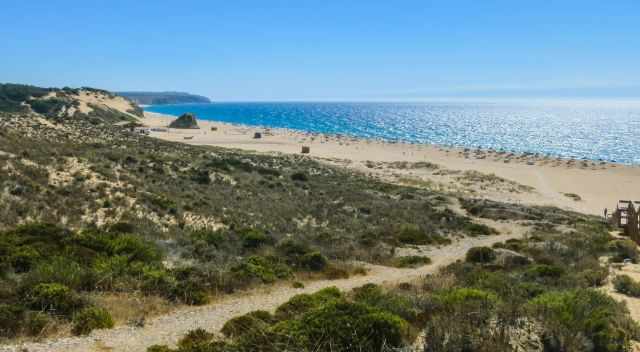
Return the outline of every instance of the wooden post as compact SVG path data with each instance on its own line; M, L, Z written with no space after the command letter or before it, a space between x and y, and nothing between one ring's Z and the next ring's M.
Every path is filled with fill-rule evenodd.
M638 213L635 208L632 201L630 202L627 211L627 222L625 232L629 237L637 243L640 243L640 233L638 217Z

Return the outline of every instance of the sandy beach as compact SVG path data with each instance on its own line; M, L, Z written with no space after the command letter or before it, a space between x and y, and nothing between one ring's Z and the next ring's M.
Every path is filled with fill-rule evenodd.
M429 187L468 194L491 199L540 205L552 205L600 216L605 208L615 208L618 200L626 199L640 200L640 167L611 163L556 158L532 154L517 154L487 150L460 149L426 145L387 142L354 138L349 136L314 134L291 130L235 125L214 121L198 120L200 129L190 130L168 129L150 132L153 137L196 145L208 145L269 153L301 153L302 146L310 147L309 156L323 161L348 167L394 182ZM154 113L145 112L144 125L155 128L165 128L176 117ZM254 138L254 132L261 132L261 138Z

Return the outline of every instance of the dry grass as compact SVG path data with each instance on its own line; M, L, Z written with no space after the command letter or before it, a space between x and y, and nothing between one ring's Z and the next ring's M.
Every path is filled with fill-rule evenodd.
M145 296L140 294L122 293L104 293L94 295L91 298L97 305L106 309L110 312L114 321L117 325L130 324L143 318L148 318L165 314L177 308L176 304L158 296Z

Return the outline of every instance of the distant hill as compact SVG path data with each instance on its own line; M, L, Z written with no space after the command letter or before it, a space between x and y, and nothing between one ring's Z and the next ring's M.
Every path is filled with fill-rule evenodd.
M162 105L171 104L194 103L210 103L211 101L207 97L181 92L117 92L117 94L132 100L136 103L142 105Z

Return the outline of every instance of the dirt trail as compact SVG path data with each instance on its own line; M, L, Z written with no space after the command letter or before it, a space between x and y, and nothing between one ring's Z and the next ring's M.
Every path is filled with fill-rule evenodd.
M500 231L502 235L485 237L463 238L450 245L426 250L424 254L432 259L433 264L415 269L403 269L370 265L368 275L339 280L321 280L307 283L304 289L296 289L280 285L228 296L210 305L180 310L167 315L152 319L142 328L123 326L108 330L94 331L90 336L65 338L37 343L0 347L0 351L21 351L25 348L30 352L53 352L57 351L72 352L103 351L145 351L148 346L155 344L166 344L173 345L188 331L197 328L204 328L210 331L219 331L227 320L254 310L273 310L293 296L302 293L311 293L326 287L335 286L342 290L347 291L367 283L388 284L410 281L435 272L440 268L463 258L469 248L476 246L488 246L500 241L523 236L527 229L517 225L498 222L491 224Z

